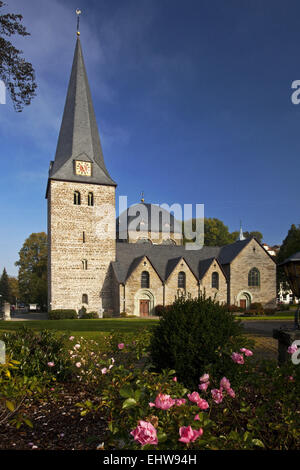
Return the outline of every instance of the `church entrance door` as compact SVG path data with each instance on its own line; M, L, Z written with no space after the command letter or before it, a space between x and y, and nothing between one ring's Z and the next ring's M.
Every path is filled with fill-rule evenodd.
M246 305L247 307L246 303L246 299L240 299L240 307L244 309L246 309Z
M148 316L149 314L149 305L150 301L148 300L140 300L140 316L143 317Z

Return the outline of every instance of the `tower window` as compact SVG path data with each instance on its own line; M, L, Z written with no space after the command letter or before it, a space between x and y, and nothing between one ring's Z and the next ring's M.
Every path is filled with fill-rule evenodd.
M83 231L83 233L82 240L84 244L86 240L85 234L85 231Z
M212 288L219 289L219 276L218 272L213 272L212 275Z
M150 282L150 277L148 272L147 271L143 271L141 275L141 288L149 288Z
M260 274L259 270L255 267L251 269L248 274L248 286L251 287L259 287L260 285Z
M87 267L88 263L86 259L82 260L82 266L83 270L87 270Z
M89 192L88 195L88 206L94 206L94 196L92 192Z
M186 276L185 272L182 271L178 273L178 288L182 288L185 289L186 285Z
M87 294L83 294L82 297L82 303L84 304L88 304L88 295Z
M74 205L80 205L81 203L81 196L79 191L74 191Z

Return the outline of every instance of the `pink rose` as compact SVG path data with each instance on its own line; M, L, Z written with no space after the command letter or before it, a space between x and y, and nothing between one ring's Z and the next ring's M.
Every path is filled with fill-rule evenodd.
M207 374L203 374L200 378L200 382L208 382L209 378L209 374L205 373Z
M244 364L244 359L243 355L235 352L233 352L231 356L232 359L235 363L240 364Z
M254 353L250 350L245 348L241 348L240 351L241 352L245 354L245 356L252 356L253 354Z
M202 383L198 385L198 388L202 391L206 391L208 387L210 384L209 380L208 382Z
M186 399L175 399L175 402L176 406L180 406L186 404Z
M224 389L227 390L230 388L230 381L225 377L223 377L220 382L220 390Z
M226 390L228 394L231 398L235 398L235 393L233 389L231 388L230 388Z
M157 397L156 398L154 403L149 403L149 406L152 407L154 406L161 409L166 410L170 408L174 405L175 405L176 401L170 397L170 395L159 393Z
M80 368L81 367L81 363L79 362L78 362L75 364L77 368Z
M174 377L172 380L175 382L177 382L177 377Z
M157 434L156 430L152 424L148 422L141 420L140 419L138 426L132 431L129 433L135 438L133 439L137 441L143 446L147 444L151 444L155 445L158 444Z
M201 399L200 394L199 396L198 392L194 392L191 394L187 394L188 398L191 402L198 403Z
M199 414L196 414L194 418L194 420L200 420L200 418Z
M48 367L54 367L55 363L54 365L54 362L49 362L47 363Z
M297 350L298 349L296 345L292 345L288 347L287 352L290 354L294 354Z
M74 336L70 336L69 339L70 341L74 340Z
M220 404L223 400L223 395L221 390L217 389L213 389L212 391L211 389L211 392L213 399L215 402L215 403Z
M203 429L201 428L197 431L198 430L193 430L190 425L186 427L182 426L184 427L180 427L179 431L180 437L178 440L181 442L185 443L194 442L197 438L203 434Z
M102 368L101 371L102 374L106 374L107 372L107 368L105 367L106 368Z
M118 346L119 350L122 350L124 347L124 343L119 343Z
M205 410L209 408L209 405L207 401L203 399L199 398L201 399L197 402L198 407L202 410Z

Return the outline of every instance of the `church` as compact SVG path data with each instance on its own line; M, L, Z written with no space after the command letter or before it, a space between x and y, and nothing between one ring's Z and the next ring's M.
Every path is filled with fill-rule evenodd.
M254 302L262 303L265 307L274 308L276 304L276 266L273 259L255 238L244 239L242 232L237 242L221 247L206 246L198 250L187 250L183 244L181 225L172 214L156 205L142 202L125 211L116 219L116 184L106 168L78 32L77 40L60 131L54 160L50 164L46 195L48 206L48 309L74 309L78 312L84 306L88 312L97 312L100 318L104 315L118 316L122 313L144 317L155 315L155 306L171 304L178 295L189 295L195 298L202 292L222 303L247 308ZM148 219L133 227L136 213L146 212Z

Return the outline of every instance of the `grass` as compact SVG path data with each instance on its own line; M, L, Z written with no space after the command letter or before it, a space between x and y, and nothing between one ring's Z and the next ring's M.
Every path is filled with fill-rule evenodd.
M243 320L265 321L280 320L293 320L294 318L294 312L290 312L286 311L288 312L280 312L276 314L268 315L249 315L245 314L239 315L236 317Z
M38 331L44 329L55 330L60 332L64 332L77 337L81 336L90 339L99 339L99 336L105 335L113 331L117 331L121 333L132 334L132 335L146 328L149 328L157 324L158 319L105 319L73 320L44 320L22 321L0 321L0 332L16 331L23 326Z

